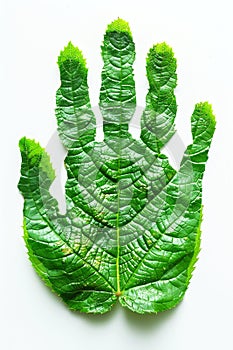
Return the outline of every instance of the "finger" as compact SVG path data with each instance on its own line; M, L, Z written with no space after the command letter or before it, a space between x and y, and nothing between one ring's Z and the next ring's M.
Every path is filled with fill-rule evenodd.
M64 144L68 149L72 147L73 143L81 137L84 141L89 142L90 140L94 140L95 134L95 118L91 108L88 90L87 77L87 71L86 62L81 51L70 42L68 44L60 54L58 58L58 64L60 72L61 85L56 94L56 114L59 134Z
M102 55L104 63L102 74L102 83L100 93L100 106L104 121L104 131L111 130L112 132L128 128L128 124L134 113L136 104L135 85L132 66L135 58L135 48L130 29L128 23L120 19L117 19L108 26L104 38L102 49Z
M149 85L149 90L146 97L146 107L141 120L141 139L146 145L154 151L159 153L160 148L166 144L174 133L175 131L174 124L177 108L174 92L177 80L176 69L176 60L172 50L165 42L152 47L149 52L147 58L147 64L146 68Z
M199 178L202 178L205 168L205 163L207 162L209 149L211 144L213 135L215 130L216 122L215 117L212 110L212 106L207 102L202 102L195 105L195 108L191 118L191 128L193 140L192 144L188 146L184 154L181 164L181 170L187 162L191 163L193 171Z

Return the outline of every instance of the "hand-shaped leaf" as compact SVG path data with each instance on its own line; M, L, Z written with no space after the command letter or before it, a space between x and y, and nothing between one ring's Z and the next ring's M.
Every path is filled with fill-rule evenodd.
M102 47L103 67L99 106L103 117L104 141L95 141L95 116L91 108L88 91L86 64L81 52L70 43L61 53L58 59L61 79L61 85L57 92L57 104L56 113L60 137L68 152L65 161L68 178L66 184L66 215L59 213L57 201L51 196L49 189L55 177L49 158L44 149L34 141L24 138L19 141L22 158L21 178L18 186L24 197L24 237L33 266L49 287L62 298L69 308L85 312L102 313L108 311L118 298L122 305L140 313L162 311L173 307L182 300L189 283L200 246L200 226L202 214L202 179L215 126L215 120L209 103L196 104L191 120L193 142L185 151L179 170L175 171L169 164L167 157L160 152L175 132L174 123L177 107L174 92L176 85L176 62L172 50L164 43L153 46L148 53L146 69L149 85L145 108L141 120L141 140L135 140L128 131L128 126L136 107L135 86L132 67L135 56L134 44L128 24L119 18L108 26Z

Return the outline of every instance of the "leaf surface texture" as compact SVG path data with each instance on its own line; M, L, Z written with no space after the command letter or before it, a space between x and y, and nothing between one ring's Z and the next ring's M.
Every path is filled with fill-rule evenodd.
M20 140L20 149L22 157L21 177L18 186L24 198L24 237L30 259L36 271L50 288L63 299L70 309L91 313L103 313L109 311L117 300L125 307L139 313L154 313L174 307L181 301L188 286L200 247L200 228L202 217L202 179L215 126L215 119L210 105L206 102L196 104L191 119L193 143L186 148L178 172L171 166L167 157L162 153L162 149L175 133L175 119L177 108L174 92L177 83L176 62L172 49L165 43L154 45L149 51L146 62L146 68L149 86L145 108L141 117L141 135L138 141L129 133L129 123L136 111L136 97L133 67L135 56L135 47L128 23L118 18L107 27L102 46L103 67L99 106L103 119L104 141L96 141L96 118L91 106L88 89L86 62L80 50L69 43L60 54L58 61L60 71L61 85L56 94L56 113L59 135L67 151L65 162L67 177L65 188L66 202L66 215L60 214L56 200L50 193L50 187L56 177L48 155L38 143L25 137Z

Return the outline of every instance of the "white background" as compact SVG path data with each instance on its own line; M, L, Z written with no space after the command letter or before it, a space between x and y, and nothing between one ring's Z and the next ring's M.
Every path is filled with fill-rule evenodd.
M233 33L231 1L223 0L170 1L164 0L123 1L31 0L1 0L0 30L1 34L0 48L1 132L1 244L1 327L0 347L4 350L91 349L157 349L162 350L233 349L233 251L232 198L233 76ZM190 142L190 118L195 102L209 100L212 104L217 120L217 127L204 180L204 219L202 227L202 248L194 275L184 300L176 309L158 315L140 316L116 306L111 313L100 316L84 315L70 312L43 284L34 272L27 258L22 236L22 199L16 187L19 178L20 156L17 145L19 138L25 135L39 141L44 147L56 128L54 112L55 102L55 92L59 85L59 76L56 62L58 53L70 40L83 51L88 63L90 92L93 105L97 104L101 67L100 46L106 25L119 16L130 22L136 46L135 76L139 105L143 105L147 87L145 72L145 57L150 46L154 43L165 41L173 47L178 61L179 84L176 90L178 105L177 128L185 143Z

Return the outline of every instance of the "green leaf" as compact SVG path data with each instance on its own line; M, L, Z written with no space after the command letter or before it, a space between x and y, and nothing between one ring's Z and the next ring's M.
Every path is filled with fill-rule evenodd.
M147 74L149 85L145 108L141 118L141 140L134 139L127 129L136 107L136 97L132 66L135 58L135 48L128 23L119 18L107 27L102 47L103 65L99 105L103 118L104 140L100 142L95 140L96 128L95 116L91 108L88 91L86 62L80 50L69 43L61 53L58 59L61 83L56 96L57 105L56 114L60 138L67 149L65 165L67 171L66 192L66 214L60 214L56 199L50 194L50 187L56 177L47 152L33 140L22 138L19 145L22 157L21 177L18 186L24 198L24 237L30 259L36 271L52 291L59 295L70 309L93 313L108 312L117 300L125 307L139 313L154 313L174 307L182 300L189 284L200 248L202 212L202 179L215 126L215 119L211 107L207 102L196 104L191 120L193 143L187 147L178 171L174 170L161 150L175 132L174 124L176 112L176 102L174 92L176 85L176 60L171 48L165 43L155 45L150 49L147 59Z

